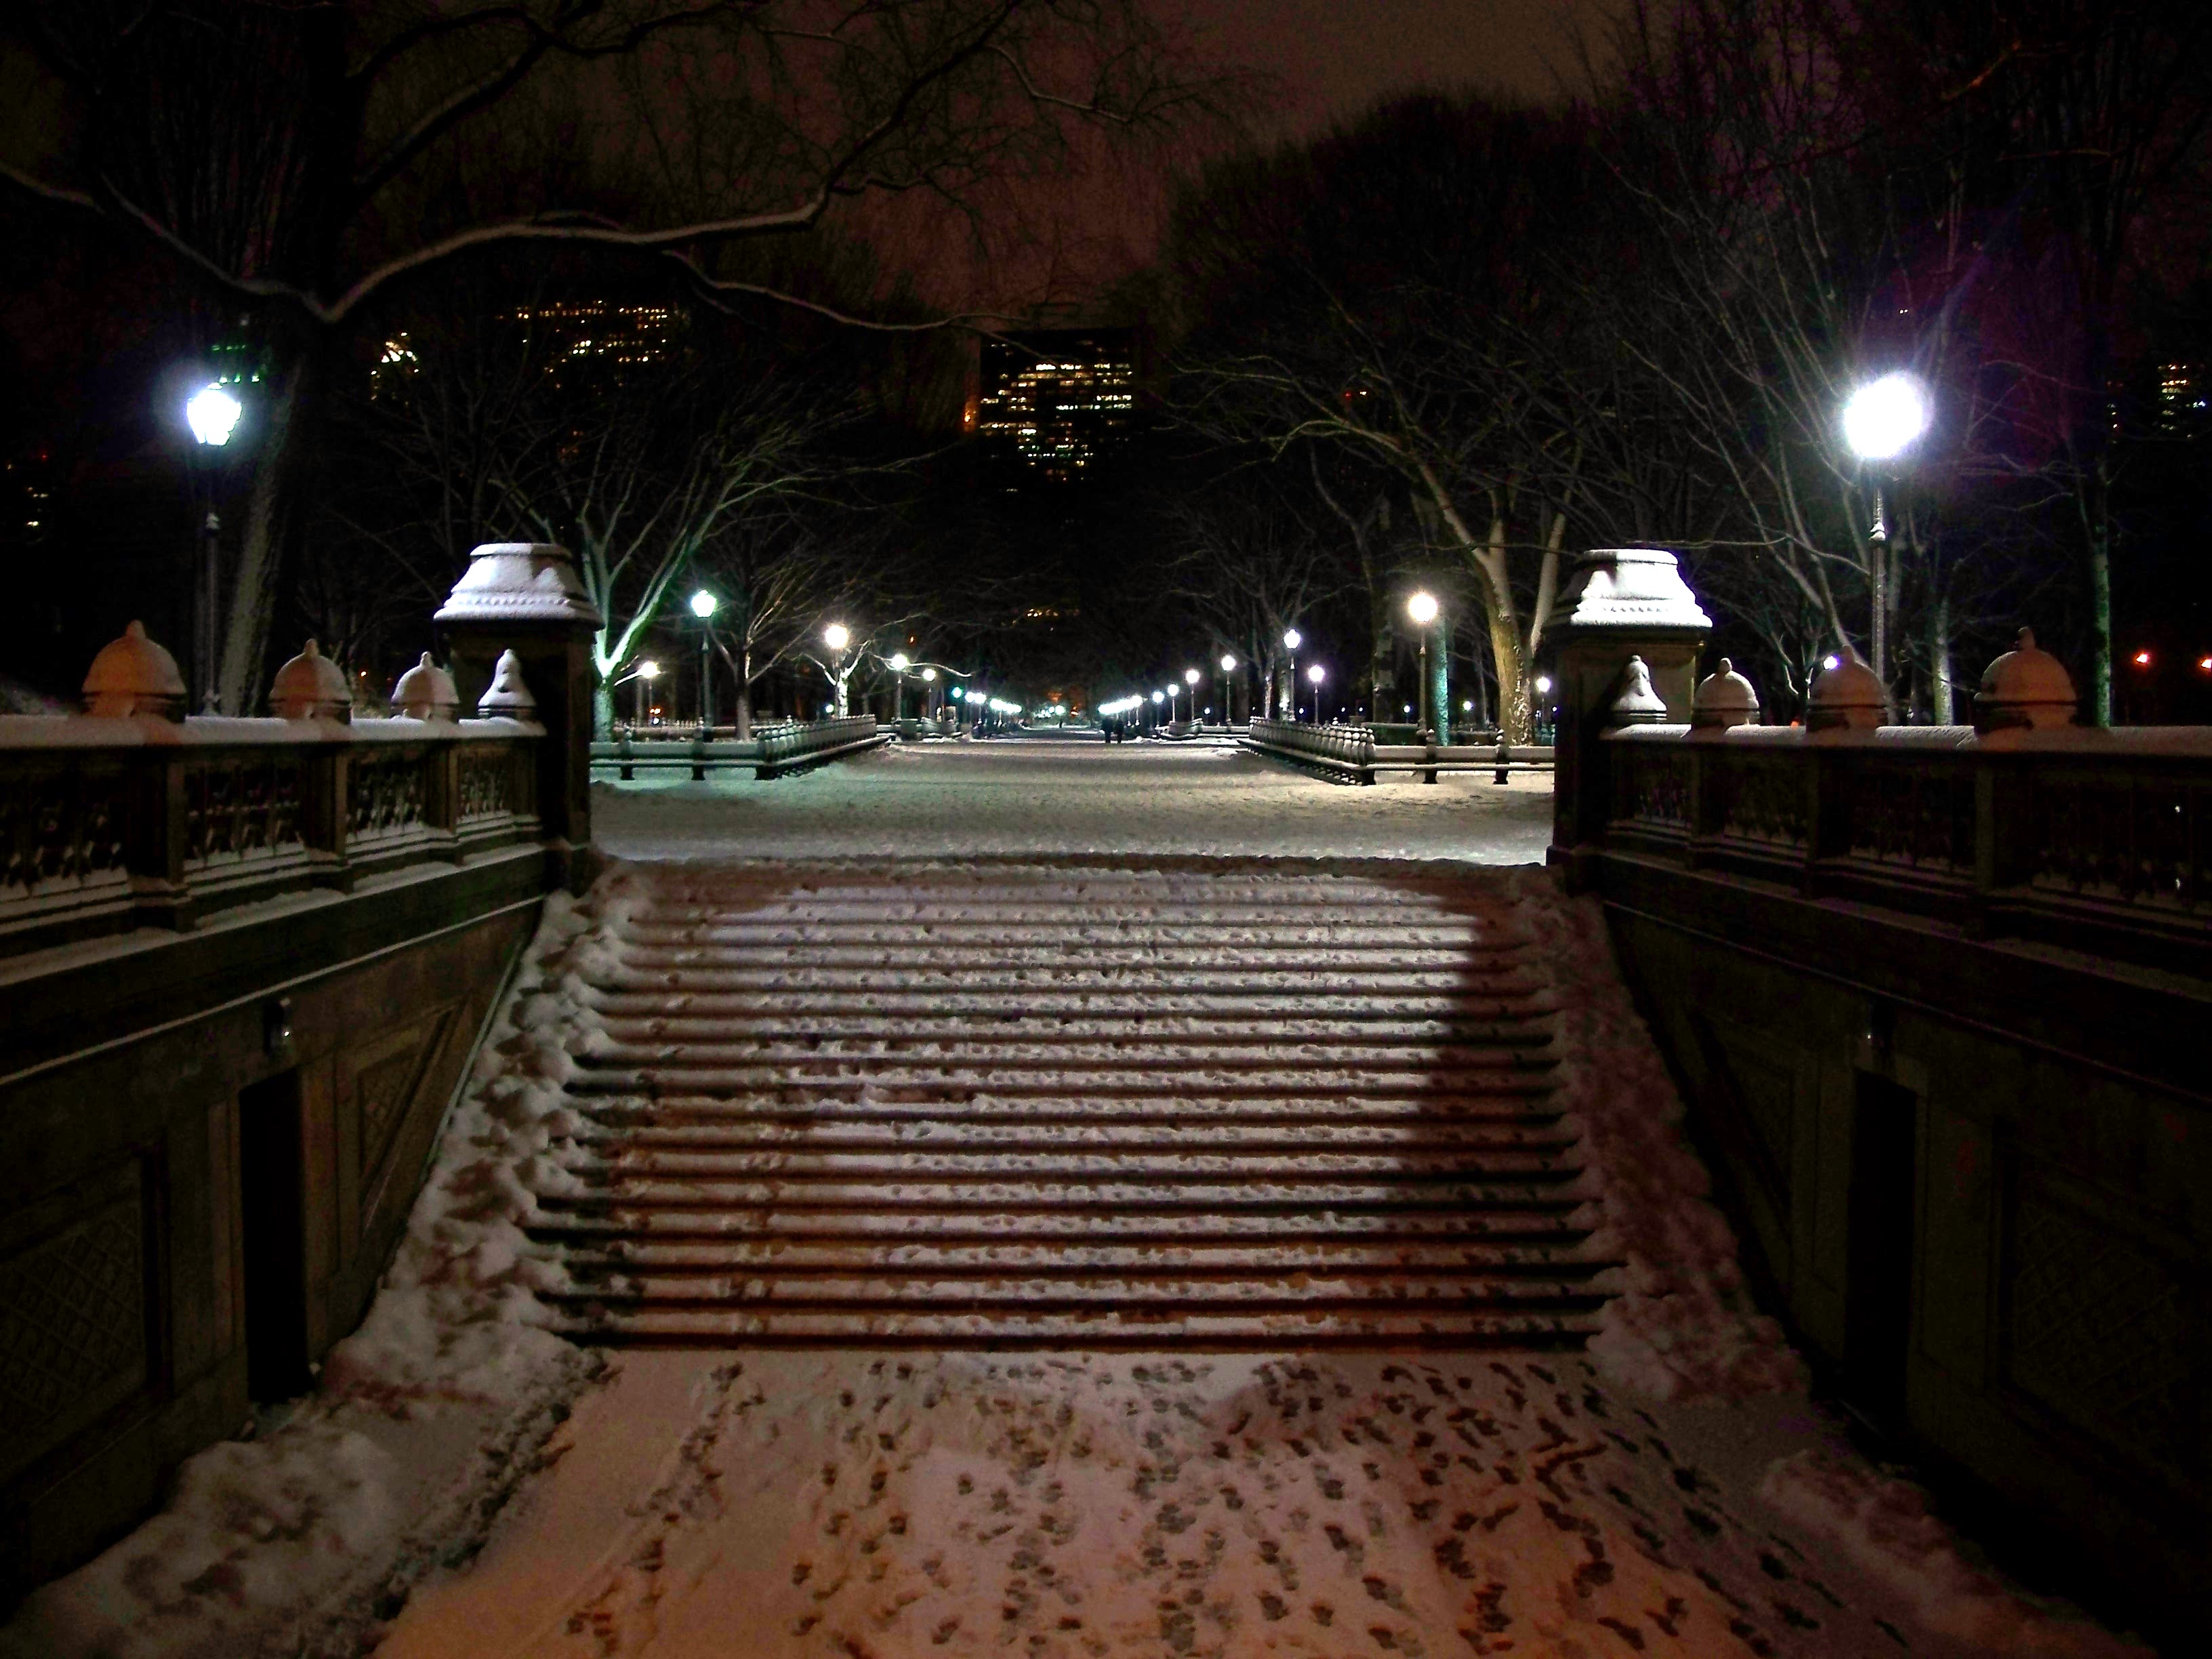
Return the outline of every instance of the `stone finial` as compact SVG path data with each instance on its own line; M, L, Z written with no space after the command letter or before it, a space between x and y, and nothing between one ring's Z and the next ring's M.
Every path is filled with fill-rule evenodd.
M121 635L97 653L81 690L88 714L111 718L147 714L181 722L185 714L186 689L172 653L149 638L141 621L132 620Z
M1682 580L1675 555L1662 548L1592 550L1583 556L1563 606L1566 628L1708 630L1712 623Z
M1809 690L1806 725L1808 732L1875 729L1885 723L1889 702L1885 687L1852 647L1844 646L1833 665L1815 677Z
M317 641L310 637L299 654L282 665L271 680L269 697L270 710L280 718L289 720L323 718L351 723L351 693L343 674L335 663L320 653Z
M1692 724L1693 729L1719 731L1758 722L1759 703L1751 682L1734 670L1731 659L1721 658L1716 672L1698 684L1693 698Z
M434 664L430 652L423 652L418 664L401 675L390 696L391 706L402 715L418 720L453 720L457 715L459 703L459 693L452 676Z
M1981 732L2008 729L2033 730L2066 726L2074 721L2077 710L2077 691L2060 660L2037 647L2031 628L2020 629L2014 649L1995 658L1983 675L1974 702L1974 727Z
M493 680L480 702L477 714L483 718L503 717L526 720L536 715L537 705L524 680L520 661L512 649L502 652L495 665Z
M574 623L598 627L603 619L583 587L568 550L556 544L483 544L471 551L469 565L434 618L440 623Z
M1613 726L1663 723L1667 717L1667 707L1653 689L1649 667L1639 655L1632 655L1625 665L1621 678L1622 690L1610 706L1607 725Z

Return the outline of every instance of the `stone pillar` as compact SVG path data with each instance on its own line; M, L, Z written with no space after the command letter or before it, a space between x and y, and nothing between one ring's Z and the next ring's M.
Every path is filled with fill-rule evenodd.
M1610 778L1601 733L1613 721L1611 712L1631 657L1641 658L1668 722L1690 723L1697 654L1712 623L1681 580L1674 555L1662 549L1592 550L1579 561L1562 603L1557 693L1560 713L1556 743L1554 833L1548 861L1567 865L1573 882L1572 852L1599 835L1608 816Z
M449 642L452 670L463 711L474 711L491 685L502 653L512 652L546 735L538 756L538 801L544 833L562 884L574 886L588 878L588 861L577 856L591 841L589 782L594 679L590 646L603 620L584 590L568 550L552 544L491 544L473 550L469 566L434 619Z

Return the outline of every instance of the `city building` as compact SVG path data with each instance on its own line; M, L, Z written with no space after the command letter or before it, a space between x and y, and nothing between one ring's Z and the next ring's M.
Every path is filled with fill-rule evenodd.
M979 389L963 422L969 429L1027 471L1054 482L1072 482L1083 477L1126 441L1133 411L1135 370L1133 336L1127 330L1046 330L988 338L981 345Z

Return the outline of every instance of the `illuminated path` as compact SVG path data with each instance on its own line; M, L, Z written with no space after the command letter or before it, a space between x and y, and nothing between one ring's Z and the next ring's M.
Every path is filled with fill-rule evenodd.
M1488 864L1540 863L1550 836L1551 791L1547 775L1520 774L1502 788L1484 775L1447 775L1431 787L1398 778L1364 788L1329 783L1223 746L999 740L892 748L764 785L740 772L707 781L606 785L594 788L594 832L601 846L620 857L690 858L755 854L783 858L1092 852L1161 854L1453 858Z

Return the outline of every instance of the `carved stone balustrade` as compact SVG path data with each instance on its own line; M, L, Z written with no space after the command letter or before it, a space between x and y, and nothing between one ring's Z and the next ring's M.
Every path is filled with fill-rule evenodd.
M458 863L483 850L538 838L538 726L509 719L448 721L254 718L131 716L0 717L0 955L147 926L188 931L208 912L310 889L348 890L361 878L419 863Z

